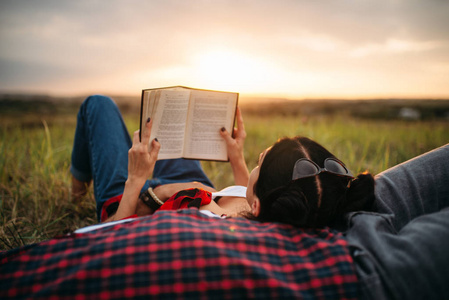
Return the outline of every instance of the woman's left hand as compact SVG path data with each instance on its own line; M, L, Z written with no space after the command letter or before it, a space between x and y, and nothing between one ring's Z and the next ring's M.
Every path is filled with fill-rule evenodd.
M244 144L246 137L246 133L243 118L241 112L239 108L237 108L236 115L237 123L237 127L233 129L233 136L223 127L220 134L226 143L228 156L231 163L236 163L244 159Z
M233 171L234 176L235 184L240 185L246 186L248 182L249 176L248 168L247 167L244 156L244 142L246 138L246 133L244 125L243 118L241 112L238 107L236 116L237 120L237 127L233 129L234 139L232 135L223 128L220 132L221 137L225 140L227 148L228 157Z

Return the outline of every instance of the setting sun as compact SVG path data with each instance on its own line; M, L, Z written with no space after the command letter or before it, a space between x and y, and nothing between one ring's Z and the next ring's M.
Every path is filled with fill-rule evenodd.
M207 86L214 89L227 90L236 90L245 93L263 90L266 85L273 82L272 73L274 66L271 66L263 60L240 53L229 50L218 50L202 53L197 55L193 62L195 66L195 80L199 86Z

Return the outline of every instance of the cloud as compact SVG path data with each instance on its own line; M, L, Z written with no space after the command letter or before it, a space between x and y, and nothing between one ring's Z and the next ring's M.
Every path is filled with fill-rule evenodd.
M380 74L380 65L389 73L400 75L401 69L426 71L422 76L449 75L449 70L444 67L448 61L449 2L440 0L338 1L284 0L280 1L256 0L197 0L193 1L165 0L144 1L140 0L111 0L106 2L97 0L62 1L52 0L29 1L1 0L0 5L0 39L1 89L17 82L17 86L34 84L53 91L53 83L58 81L61 90L75 89L73 82L78 82L78 91L87 86L94 89L93 81L104 90L114 81L114 88L129 91L149 82L164 84L172 77L178 80L197 74L200 67L196 59L199 53L211 53L219 49L232 52L244 57L250 57L280 76L296 76L306 81L305 74L309 74L311 83L323 79L324 84L333 80L345 85L334 74L339 74L345 80L366 74ZM265 88L293 90L297 87L274 83ZM292 83L296 80L285 78L283 81ZM407 57L407 68L401 65ZM83 78L88 78L91 83L83 82ZM185 78L188 83L193 78Z
M419 42L403 40L393 39L388 39L388 40L381 44L369 44L358 47L351 51L350 54L355 57L363 57L372 55L393 54L400 54L408 52L426 52L443 47L449 47L449 42L431 41L423 41Z

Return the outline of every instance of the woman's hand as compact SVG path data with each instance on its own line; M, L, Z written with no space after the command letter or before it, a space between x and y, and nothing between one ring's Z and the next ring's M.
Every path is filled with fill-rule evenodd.
M244 142L246 138L246 133L242 116L239 108L237 108L237 114L236 112L237 122L237 127L233 129L233 133L234 139L231 135L224 127L221 129L220 133L226 142L228 156L231 162L240 160L243 158Z
M244 157L244 142L246 138L246 132L244 126L243 118L241 112L239 108L237 108L237 127L233 131L234 139L223 127L220 134L225 141L227 146L227 151L228 155L234 175L235 180L235 184L240 185L246 186L248 182L249 177L249 173L247 167Z
M128 178L125 184L123 195L116 213L106 221L120 220L136 213L140 192L147 179L152 175L160 148L160 144L156 139L151 142L152 149L149 152L148 148L152 125L152 121L146 122L146 130L143 131L141 135L141 142L139 139L139 131L135 131L133 137L133 144L128 153Z
M141 135L141 141L139 141L139 131L135 131L133 137L133 144L131 148L128 153L128 181L137 182L143 182L142 186L148 178L152 175L154 168L158 155L160 149L160 145L156 139L150 142L152 147L149 153L148 148L152 125L152 121L146 123L146 128Z

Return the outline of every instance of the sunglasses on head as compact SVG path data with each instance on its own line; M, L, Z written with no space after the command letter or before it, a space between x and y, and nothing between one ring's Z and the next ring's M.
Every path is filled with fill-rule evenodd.
M322 168L312 161L306 158L302 158L297 160L295 164L293 169L292 180L295 180L303 178L311 177L319 174L325 172L333 174L350 178L354 178L353 174L347 169L343 163L338 160L334 158L327 158L324 162L324 168Z

